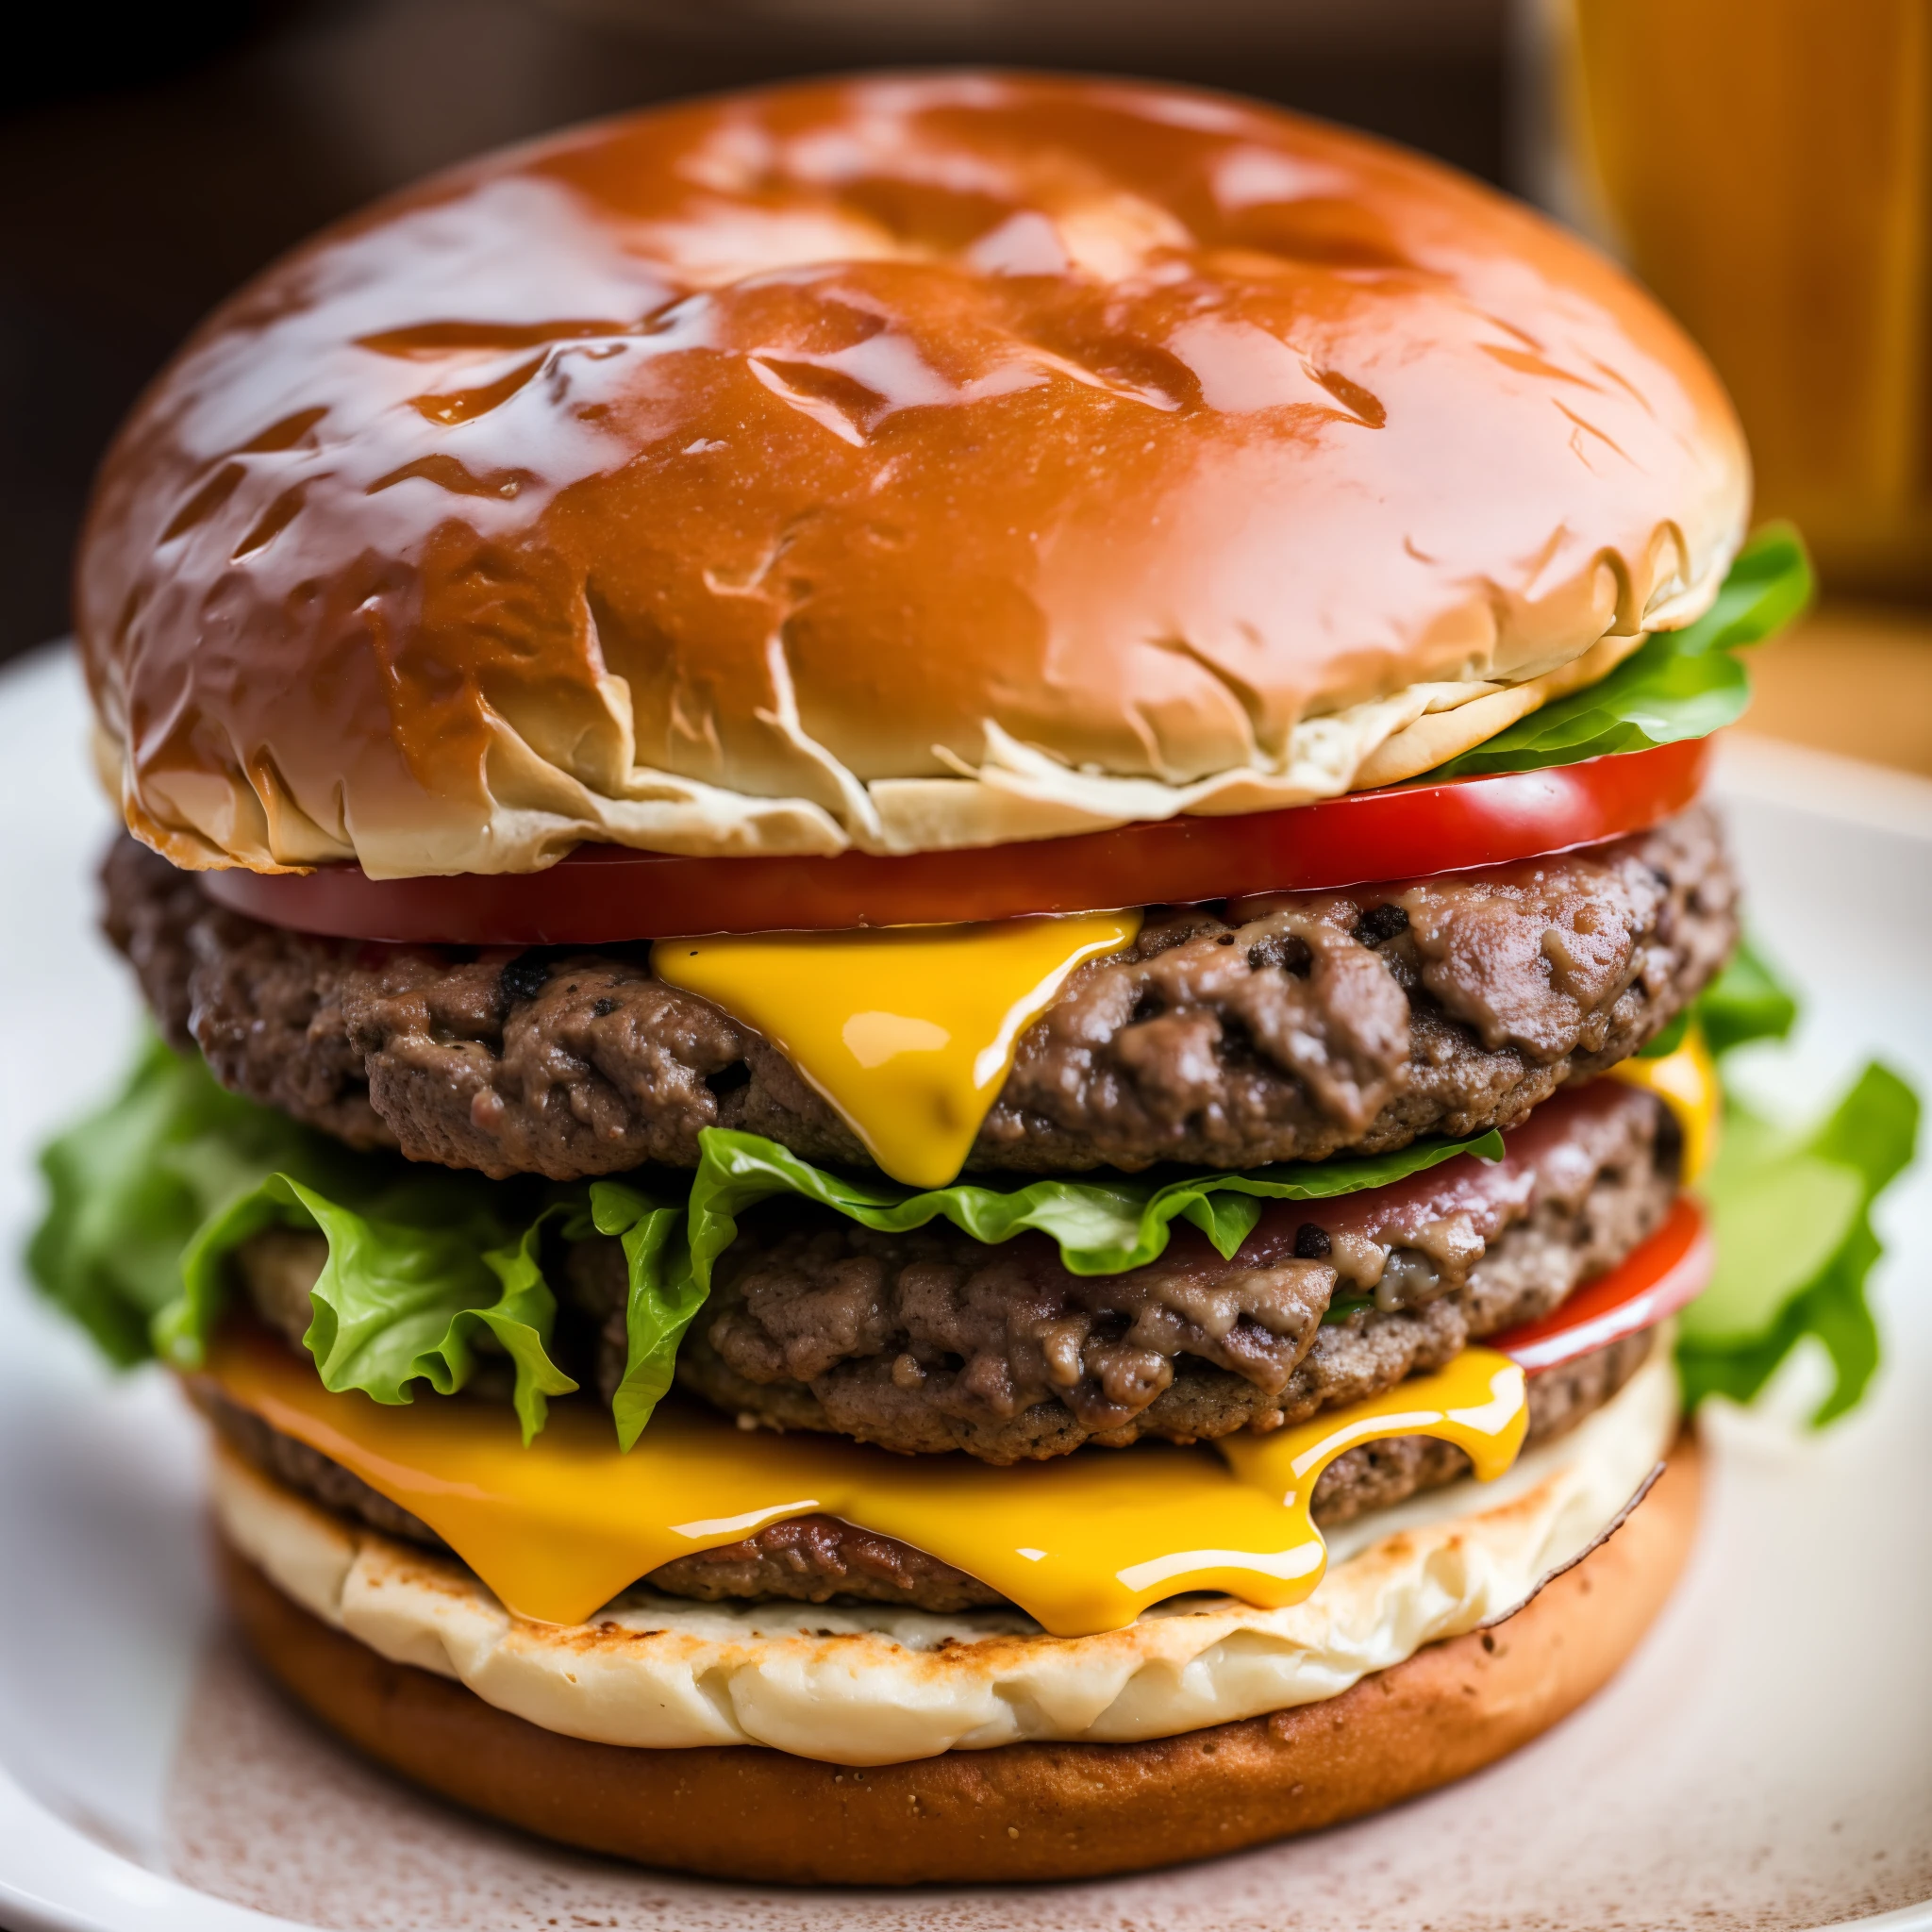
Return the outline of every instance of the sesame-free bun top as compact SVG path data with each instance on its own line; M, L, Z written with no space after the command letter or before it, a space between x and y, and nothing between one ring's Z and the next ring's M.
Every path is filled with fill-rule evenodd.
M78 628L101 723L100 757L136 833L181 865L276 869L354 858L377 875L536 869L585 839L693 854L903 851L1042 837L1132 820L1290 805L1424 770L1707 603L1743 532L1748 466L1735 415L1702 356L1642 292L1573 238L1463 176L1380 143L1226 97L1120 82L958 73L782 87L630 116L482 158L345 221L273 267L210 318L152 388L107 458L78 558Z

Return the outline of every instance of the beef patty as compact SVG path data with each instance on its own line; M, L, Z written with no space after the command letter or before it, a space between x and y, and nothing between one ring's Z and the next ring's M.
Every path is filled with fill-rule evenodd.
M1155 908L1133 948L1079 969L1021 1041L1015 1063L973 1147L970 1168L1047 1173L1181 1161L1228 1169L1400 1146L1422 1133L1467 1134L1518 1122L1559 1087L1621 1060L1658 1031L1714 974L1735 941L1735 882L1713 816L1698 807L1641 836L1513 866L1337 893L1270 895L1215 910ZM105 863L107 932L133 962L157 1018L177 1044L197 1044L224 1084L352 1142L500 1176L525 1171L562 1180L658 1163L694 1166L700 1129L716 1124L767 1135L810 1158L870 1166L857 1139L775 1048L706 1001L656 981L642 948L544 953L387 947L314 938L252 921L212 906L192 875L123 839Z
M906 1235L878 1235L814 1205L776 1205L750 1215L717 1266L710 1299L679 1349L677 1376L687 1390L757 1425L832 1431L908 1453L960 1450L995 1464L1059 1456L1090 1442L1120 1448L1145 1435L1189 1441L1247 1429L1264 1433L1329 1407L1368 1398L1415 1372L1442 1367L1471 1341L1551 1311L1580 1282L1616 1264L1660 1224L1676 1192L1679 1143L1673 1118L1651 1093L1607 1079L1557 1097L1507 1138L1502 1161L1461 1157L1392 1184L1324 1202L1272 1202L1232 1258L1183 1224L1157 1260L1119 1275L1075 1276L1039 1234L985 1246L941 1222ZM594 1237L568 1246L558 1343L577 1359L595 1327L596 1378L608 1401L625 1366L627 1271L619 1241ZM320 1234L281 1229L256 1235L237 1255L238 1273L258 1316L299 1347L326 1249ZM509 1364L484 1357L468 1394L507 1401Z
M1074 1276L1039 1235L986 1248L941 1223L908 1235L880 1235L819 1212L778 1214L742 1231L719 1265L712 1294L679 1350L677 1375L684 1387L756 1424L840 1433L901 1452L963 1451L995 1464L1059 1456L1089 1442L1118 1448L1147 1435L1186 1441L1296 1423L1324 1407L1369 1398L1412 1373L1442 1367L1470 1341L1549 1312L1580 1282L1616 1264L1660 1224L1676 1194L1679 1141L1671 1117L1650 1094L1613 1080L1557 1098L1509 1138L1509 1160L1491 1166L1467 1158L1385 1189L1326 1202L1272 1203L1236 1257L1224 1260L1194 1228L1180 1228L1159 1259L1122 1275ZM575 1246L568 1263L578 1307L606 1320L601 1378L608 1394L623 1363L625 1272L616 1242Z
M1007 1601L983 1582L903 1542L824 1515L811 1515L774 1524L735 1543L676 1559L641 1579L646 1587L671 1596L710 1601L778 1598L817 1603L854 1599L944 1613L1003 1606ZM196 1401L234 1449L266 1474L331 1509L354 1517L391 1537L432 1548L445 1547L428 1526L340 1465L230 1401L206 1379L190 1382ZM1424 1436L1357 1445L1336 1459L1319 1480L1311 1507L1317 1523L1327 1527L1453 1481L1471 1472L1469 1458L1456 1446ZM1646 1330L1530 1379L1528 1444L1554 1439L1607 1401L1647 1357L1653 1334Z

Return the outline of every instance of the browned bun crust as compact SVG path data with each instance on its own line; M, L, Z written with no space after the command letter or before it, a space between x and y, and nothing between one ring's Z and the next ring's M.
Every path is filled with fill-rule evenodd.
M78 561L77 626L103 726L102 756L135 832L179 863L274 869L355 856L385 874L532 870L585 837L700 855L988 844L1192 809L1248 810L1349 788L1373 738L1292 740L1297 723L1440 681L1524 680L1577 661L1601 639L1686 620L1710 594L1741 533L1749 484L1737 421L1703 357L1645 294L1571 236L1474 182L1377 142L1259 106L1169 88L1062 77L958 74L790 86L637 114L490 157L372 208L276 264L212 317L153 388L107 460Z
M1224 1853L1371 1812L1468 1774L1516 1749L1563 1718L1607 1681L1643 1636L1681 1573L1699 1517L1700 1472L1694 1444L1686 1438L1653 1490L1615 1534L1497 1628L1436 1644L1326 1702L1146 1743L1024 1743L856 1771L754 1746L651 1751L589 1742L537 1728L442 1677L391 1662L308 1615L225 1544L223 1578L243 1634L268 1670L313 1714L380 1762L448 1797L506 1823L590 1850L714 1877L828 1884L1050 1880L1131 1872Z

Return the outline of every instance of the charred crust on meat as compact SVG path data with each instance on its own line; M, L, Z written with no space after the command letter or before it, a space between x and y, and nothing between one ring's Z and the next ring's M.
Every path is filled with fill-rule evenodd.
M1328 1233L1314 1222L1303 1222L1296 1229L1292 1253L1299 1258L1310 1260L1326 1260L1332 1253L1332 1242Z
M1307 979L1312 968L1313 955L1307 940L1292 932L1271 933L1248 946L1246 956L1250 971L1258 974L1274 968L1299 979Z
M1367 947L1376 947L1407 931L1409 924L1409 918L1406 908L1390 901L1367 910L1357 920L1352 930L1357 941Z
M1682 1124L1674 1109L1661 1107L1652 1156L1657 1172L1674 1187L1680 1183L1684 1160L1685 1141Z
M526 951L507 963L500 970L498 980L500 1010L507 1016L515 1006L536 1000L551 977L553 970L551 961L540 954Z
M748 1087L754 1078L750 1068L744 1060L737 1059L721 1069L705 1076L704 1084L716 1099L721 1103Z

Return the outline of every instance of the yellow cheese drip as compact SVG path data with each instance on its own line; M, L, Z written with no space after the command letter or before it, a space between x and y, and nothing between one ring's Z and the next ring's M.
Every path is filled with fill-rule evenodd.
M661 941L652 947L652 970L663 982L703 995L771 1041L834 1108L886 1174L918 1188L942 1187L955 1179L1010 1068L1019 1038L1081 961L1128 946L1138 935L1142 916L1137 911L1018 919L976 925L889 928L841 933L777 933Z
M1627 1058L1608 1070L1610 1075L1654 1093L1671 1109L1680 1124L1684 1139L1682 1181L1689 1186L1704 1174L1714 1153L1721 1118L1722 1092L1715 1064L1698 1030L1693 1024L1672 1053L1653 1058Z
M1059 1637L1123 1627L1152 1603L1190 1591L1221 1591L1268 1608L1302 1601L1320 1582L1326 1552L1307 1511L1318 1476L1334 1457L1360 1441L1419 1433L1463 1447L1486 1481L1505 1472L1519 1451L1527 1424L1524 1373L1500 1353L1470 1347L1444 1370L1271 1436L1229 1438L1215 1451L1152 1443L992 1469L962 1456L902 1457L832 1437L746 1432L712 1413L663 1407L635 1450L620 1453L607 1414L558 1404L544 1431L527 1450L507 1407L433 1396L404 1408L325 1391L308 1363L263 1336L231 1333L216 1341L206 1372L232 1400L347 1469L432 1527L512 1612L549 1624L579 1624L632 1583L670 1559L736 1541L772 1522L820 1511L915 1546L994 1587Z

